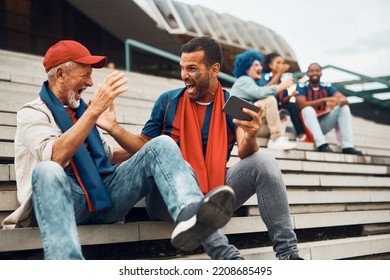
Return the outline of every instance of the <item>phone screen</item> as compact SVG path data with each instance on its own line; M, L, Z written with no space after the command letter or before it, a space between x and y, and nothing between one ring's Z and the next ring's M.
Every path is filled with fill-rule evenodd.
M232 117L240 120L244 120L251 121L252 119L251 117L242 111L242 108L246 108L256 112L259 112L260 109L251 103L247 101L236 96L230 96L223 108L223 111L227 114L231 115Z

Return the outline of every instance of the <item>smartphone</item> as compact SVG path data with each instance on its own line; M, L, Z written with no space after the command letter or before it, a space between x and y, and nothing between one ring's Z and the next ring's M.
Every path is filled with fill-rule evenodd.
M234 118L241 120L251 121L252 119L251 117L242 111L242 108L246 108L256 112L259 112L260 108L257 107L251 103L243 99L236 96L230 96L226 103L225 104L222 110L227 114L233 117Z

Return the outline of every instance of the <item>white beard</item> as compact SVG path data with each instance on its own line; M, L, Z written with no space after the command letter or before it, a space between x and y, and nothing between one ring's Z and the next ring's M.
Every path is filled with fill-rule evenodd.
M77 101L74 95L69 99L69 104L68 104L70 108L75 109L77 109L80 105L80 99L78 100Z

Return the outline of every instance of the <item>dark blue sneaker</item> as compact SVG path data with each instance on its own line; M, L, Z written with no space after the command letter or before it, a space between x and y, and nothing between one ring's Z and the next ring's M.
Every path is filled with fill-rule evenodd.
M352 147L348 148L344 148L342 149L342 153L347 154L358 155L362 155L362 152Z
M189 205L181 211L177 219L176 224L171 237L171 243L174 247L183 251L192 251L198 248L204 240L221 227L225 226L230 219L235 209L235 197L233 189L228 186L222 186L211 191L198 203Z
M324 144L320 146L316 149L320 152L333 152L333 151L328 144Z

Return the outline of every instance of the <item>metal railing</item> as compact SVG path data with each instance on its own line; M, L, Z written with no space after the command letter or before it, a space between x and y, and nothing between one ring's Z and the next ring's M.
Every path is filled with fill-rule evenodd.
M327 65L322 67L322 69L333 69L356 76L359 79L333 83L339 91L345 95L350 96L356 96L362 98L366 102L373 105L379 106L386 109L390 109L390 100L381 100L374 97L373 98L373 94L382 93L388 92L388 88L390 88L390 83L387 79L367 76L359 73L355 72L339 67L332 65ZM385 88L380 88L373 90L369 90L353 91L347 88L347 86L357 84L363 84L371 82L376 82L382 84L386 86ZM295 72L293 77L297 80L307 73L301 72Z
M131 71L132 66L131 59L131 48L133 47L141 49L145 51L162 57L178 63L180 62L180 57L171 53L165 51L151 46L135 40L131 39L126 39L125 41L126 69L127 71ZM224 80L228 82L234 83L236 80L236 78L228 74L221 72L219 74L219 78Z
M180 57L166 51L159 49L138 41L131 39L126 39L125 42L126 68L127 71L131 71L132 66L131 61L131 48L137 48L170 60L174 62L179 63L180 61ZM333 83L340 88L339 89L342 93L351 96L358 96L362 98L367 102L373 104L381 106L381 107L390 108L390 101L382 101L375 98L371 95L376 92L365 91L353 92L344 87L349 84L355 83L358 81L347 81L345 82ZM332 68L336 70L350 74L355 75L359 78L361 83L370 82L378 82L390 87L390 82L384 79L366 76L352 71L335 66L331 65L327 65L323 67L323 69ZM220 72L219 74L219 78L225 81L232 83L236 82L236 78L226 73ZM294 72L294 78L297 79L306 74L303 72Z
M387 86L388 87L390 87L390 82L386 80L379 78L372 77L368 76L355 72L339 67L332 65L326 65L321 68L323 69L333 69L346 73L353 75L358 76L362 82L376 82L381 83ZM302 76L306 74L305 72L297 72L295 73L294 74L294 78L297 78Z

